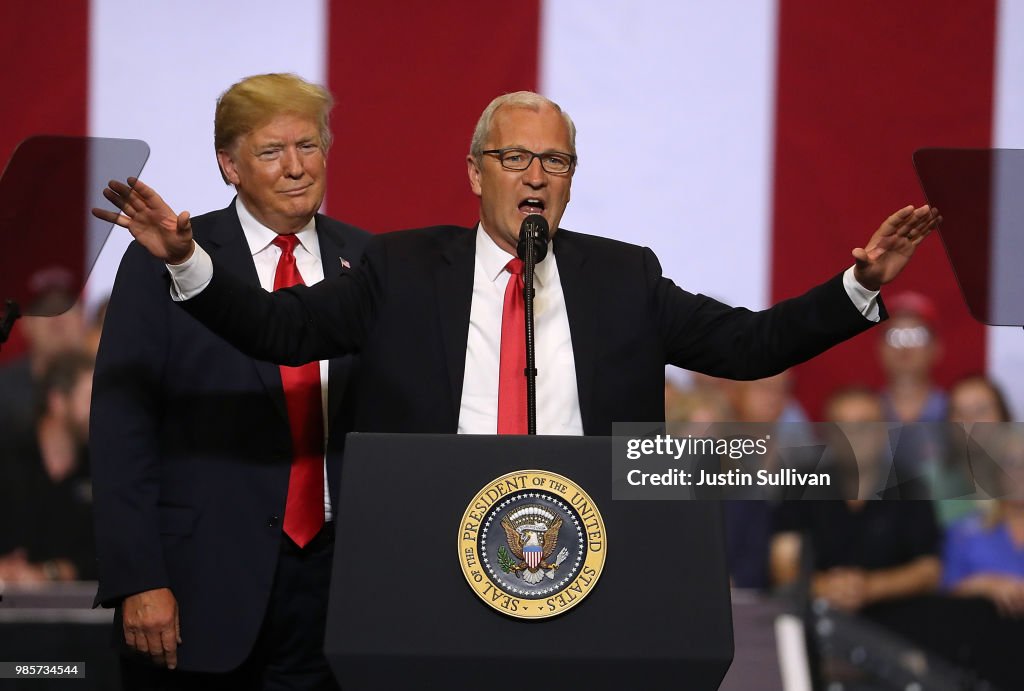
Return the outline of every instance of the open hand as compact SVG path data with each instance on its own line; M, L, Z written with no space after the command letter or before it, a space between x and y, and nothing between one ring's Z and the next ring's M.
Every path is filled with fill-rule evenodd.
M901 209L886 219L863 248L856 248L851 252L855 259L854 276L861 285L870 290L879 290L881 286L893 280L903 269L909 261L916 248L942 220L937 210L926 205L915 209L912 205Z
M129 177L126 184L112 179L103 191L104 197L119 209L120 213L103 209L93 208L91 213L96 217L128 229L136 240L154 256L170 264L179 264L191 257L194 247L189 213L185 211L177 215L154 190L136 178Z

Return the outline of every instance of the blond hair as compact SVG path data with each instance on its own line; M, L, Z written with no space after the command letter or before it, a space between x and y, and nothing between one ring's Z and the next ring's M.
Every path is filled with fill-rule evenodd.
M234 84L219 97L216 105L214 127L214 143L216 152L233 150L241 137L260 127L279 115L292 114L308 118L318 124L320 144L324 151L329 149L332 139L329 124L329 115L334 102L330 93L323 87L309 82L294 74L273 73L250 76ZM222 169L222 178L229 183Z

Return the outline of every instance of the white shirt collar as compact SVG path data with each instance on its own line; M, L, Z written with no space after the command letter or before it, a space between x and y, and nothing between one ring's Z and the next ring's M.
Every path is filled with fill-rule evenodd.
M509 260L513 258L507 251L498 246L479 222L476 240L476 258L488 278L493 282L498 280L502 275ZM554 270L553 245L549 243L548 252L544 260L536 264L534 275L536 283L540 288L551 279ZM552 257L552 261L547 261L547 257Z
M240 197L235 197L235 207L244 235L253 257L267 248L279 234L259 222L244 205ZM320 257L319 245L314 216L310 218L304 227L295 234L301 246L314 257Z

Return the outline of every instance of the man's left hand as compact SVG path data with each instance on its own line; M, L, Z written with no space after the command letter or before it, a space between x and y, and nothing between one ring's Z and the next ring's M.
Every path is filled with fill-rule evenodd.
M897 277L909 261L916 248L941 221L938 210L925 205L916 209L912 206L905 207L893 214L883 222L864 248L856 248L851 252L855 259L854 276L861 285L870 290L877 290Z

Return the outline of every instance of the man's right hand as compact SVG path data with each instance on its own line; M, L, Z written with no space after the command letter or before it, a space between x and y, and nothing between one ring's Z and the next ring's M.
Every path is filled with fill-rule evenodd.
M149 655L155 664L173 669L177 666L177 647L181 642L177 601L169 588L160 588L135 594L125 598L123 604L123 628L126 644L131 648L141 653Z
M175 213L154 190L136 178L129 177L126 184L112 179L103 191L104 197L119 209L120 213L103 209L94 208L91 213L96 217L128 229L136 240L154 256L169 264L179 264L191 257L194 247L189 212Z

